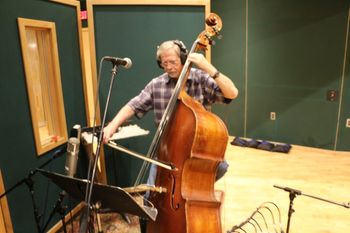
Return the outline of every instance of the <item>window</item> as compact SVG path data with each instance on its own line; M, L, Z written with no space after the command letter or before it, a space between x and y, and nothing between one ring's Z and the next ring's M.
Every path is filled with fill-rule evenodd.
M61 83L56 35L55 24L51 22L28 19L18 18L18 23L22 50L22 54L25 72L33 129L37 152L40 155L66 142L67 140L67 131Z

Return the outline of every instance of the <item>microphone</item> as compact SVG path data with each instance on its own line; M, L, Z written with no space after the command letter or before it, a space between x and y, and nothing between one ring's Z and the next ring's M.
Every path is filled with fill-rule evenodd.
M68 140L67 147L67 153L65 167L65 171L67 176L74 177L74 176L76 172L78 159L80 142L80 135L81 129L80 125L75 125L72 130L71 132L71 136Z
M131 59L126 57L124 58L113 57L109 56L106 56L102 59L109 61L110 61L115 65L119 65L123 66L126 70L127 69L131 68L132 64L132 63Z
M71 177L75 177L74 176L76 172L78 158L80 141L76 137L72 137L68 139L67 152L65 167L66 175Z
M273 185L273 187L281 189L287 192L294 193L297 195L301 195L303 193L299 190L297 190L292 188L286 187L282 187L277 185Z

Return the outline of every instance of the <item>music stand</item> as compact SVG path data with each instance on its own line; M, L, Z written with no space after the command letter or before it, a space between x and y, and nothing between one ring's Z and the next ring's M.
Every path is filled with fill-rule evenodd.
M91 201L94 203L101 202L101 209L109 208L116 212L121 213L125 213L132 214L137 216L155 221L157 214L157 209L150 207L146 206L142 206L128 193L119 187L101 184L99 183L94 183L94 188L91 197ZM76 199L80 200L84 200L85 196L86 186L88 181L83 179L79 179L72 177L67 176L52 172L49 172L41 169L37 169L39 172L50 179L57 185L64 190L71 196Z

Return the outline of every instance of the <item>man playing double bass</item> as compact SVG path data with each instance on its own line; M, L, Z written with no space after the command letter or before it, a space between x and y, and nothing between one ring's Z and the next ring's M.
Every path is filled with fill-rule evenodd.
M106 144L109 139L123 123L133 116L140 118L146 114L150 110L154 111L154 120L157 126L160 122L181 72L186 59L187 59L199 68L191 68L189 76L186 82L186 90L187 94L202 104L209 112L213 103L223 103L228 104L233 99L238 96L238 90L232 81L225 75L220 72L200 53L193 53L189 54L183 42L178 40L170 40L162 43L158 48L156 54L158 65L166 72L151 80L140 93L140 94L132 99L118 112L114 118L104 129L103 139ZM216 179L220 178L226 173L228 166L227 162L225 161L220 163L218 167ZM156 174L156 166L152 165L148 180L148 184L153 185Z
M104 129L103 141L107 144L109 139L122 124L134 115L139 118L143 116L150 110L154 111L155 121L156 125L159 125L174 91L177 82L184 66L186 60L194 64L198 68L191 68L185 84L184 89L189 96L203 105L206 110L210 110L212 104L217 103L230 103L232 99L236 98L238 94L238 90L230 79L226 76L218 71L202 54L193 52L189 54L185 46L181 41L176 40L164 41L158 48L156 53L158 65L166 71L159 76L151 80L141 92L139 95L131 99L117 114L114 118ZM219 163L216 172L216 181L226 173L228 165L225 160ZM157 172L157 167L152 163L147 183L151 186L155 184ZM164 174L160 173L160 177Z

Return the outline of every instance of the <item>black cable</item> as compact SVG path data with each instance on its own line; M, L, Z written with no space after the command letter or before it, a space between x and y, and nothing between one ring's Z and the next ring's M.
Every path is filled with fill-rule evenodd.
M44 205L43 210L44 210L42 215L45 216L46 216L47 205L49 194L50 185L51 183L49 179L47 179L46 192L44 203ZM41 228L43 227L44 223L44 218L41 218ZM52 166L51 163L48 170L50 171L52 170Z

